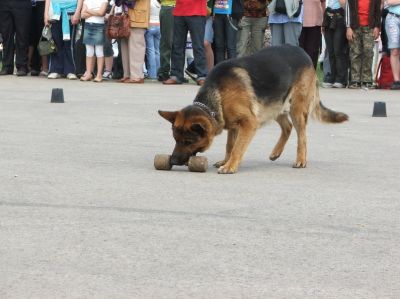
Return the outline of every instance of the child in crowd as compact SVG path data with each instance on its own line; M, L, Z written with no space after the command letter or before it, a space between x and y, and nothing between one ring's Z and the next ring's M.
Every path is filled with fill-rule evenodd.
M378 38L380 33L381 17L381 0L347 0L345 12L347 29L346 36L349 42L350 48L351 80L349 88L359 88L363 86L367 88L373 88L372 69L374 42L374 40Z
M400 28L400 0L387 0L388 8L388 14L386 20L386 29L388 40L388 47L390 50L390 57L392 72L393 72L394 82L391 87L392 90L400 90Z
M103 50L104 42L104 30L105 32L104 18L108 4L108 0L84 0L81 16L85 21L85 27L83 41L86 47L86 73L81 77L81 81L89 81L93 79L93 73L95 60L94 55L97 57L97 74L94 82L102 82L102 73L104 65L104 54Z

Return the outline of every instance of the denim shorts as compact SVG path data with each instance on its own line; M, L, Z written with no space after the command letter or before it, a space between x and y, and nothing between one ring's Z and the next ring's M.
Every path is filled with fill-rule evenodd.
M388 14L385 21L385 26L386 32L388 39L388 48L391 49L396 49L400 48L400 16L392 14L393 13L388 13Z
M105 24L89 23L85 23L84 31L83 44L88 45L104 45Z
M211 45L213 42L214 37L213 26L213 22L212 17L207 17L206 22L205 31L204 40L209 42Z

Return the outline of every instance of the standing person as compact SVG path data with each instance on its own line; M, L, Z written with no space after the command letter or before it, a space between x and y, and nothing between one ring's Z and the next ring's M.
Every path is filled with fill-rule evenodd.
M37 47L39 41L41 37L44 26L44 18L45 4L45 0L32 0L32 13L31 18L30 37L29 52L28 56L30 71L31 76L48 76L48 61L47 56L40 56L38 52Z
M269 23L271 31L271 45L276 46L281 45L287 43L295 46L299 46L299 39L301 32L302 28L303 16L303 6L301 0L285 0L284 2L286 7L285 12L278 12L275 10L277 1L273 0L268 7L270 13L269 18Z
M373 56L374 40L379 37L381 20L381 0L347 0L345 9L346 23L346 36L349 42L350 48L350 56L351 82L348 88L359 88L362 86L369 88L373 88L372 68Z
M131 32L129 38L121 38L121 52L124 76L117 82L126 83L131 83L140 84L144 83L144 78L143 67L146 47L145 42L145 32L149 25L150 7L150 0L140 0L136 1L128 0L117 0L115 5L119 6L122 5L124 10L128 13L130 20L130 30Z
M15 53L15 65L17 69L16 76L26 76L28 72L28 58L29 38L32 7L31 0L0 0L0 33L3 39L3 47L2 70L0 71L0 75L12 75L14 71L14 55Z
M173 39L173 30L174 22L173 11L177 0L161 0L161 7L159 16L160 20L160 31L161 35L160 40L160 67L157 73L159 81L164 81L168 79L170 74L171 62L171 55Z
M145 32L146 46L146 51L147 69L148 75L150 79L157 79L157 72L160 66L160 36L161 38L160 29L160 24L159 17L161 6L158 0L151 0L150 7L150 18L149 29Z
M97 58L97 74L93 82L102 82L102 75L104 64L104 33L105 35L104 18L108 4L108 0L84 0L83 7L81 15L84 20L85 18L85 27L83 39L86 49L86 73L79 79L82 81L90 81L94 77L92 75L96 58Z
M325 11L322 27L326 44L326 48L328 53L329 59L330 72L324 72L326 75L322 84L323 87L328 88L332 87L339 88L343 88L347 86L348 76L348 46L346 36L346 29L344 13L345 0L328 0L327 7Z
M400 28L400 0L387 0L388 8L388 13L385 24L388 40L388 47L390 51L390 59L391 65L394 81L391 87L392 90L400 90Z
M104 55L105 59L103 75L103 80L109 80L113 78L113 74L112 70L113 68L114 52L113 47L112 40L110 40L105 31L104 38ZM112 12L114 12L114 0L106 0L108 1L108 5L106 14L104 18L105 20L105 29L107 26L107 22L109 17Z
M195 69L197 76L197 85L203 85L207 74L207 70L204 46L204 37L207 11L206 0L177 0L175 9L174 10L174 22L173 45L171 57L171 71L170 78L162 83L167 85L182 84L184 80L185 50L188 32L190 32L194 57Z
M321 47L322 37L321 31L321 27L323 19L323 13L325 9L325 0L308 0L304 2L304 6L303 25L301 33L299 40L299 44L306 52L310 57L314 65L315 70L316 69Z
M50 65L48 79L57 79L63 76L70 80L75 80L77 79L73 53L74 49L74 43L76 32L76 25L79 23L83 0L46 0L45 13L44 17L45 25L49 26L51 20L51 27L52 37L56 45L57 51L54 53L50 54ZM53 14L49 16L50 6L51 2Z
M250 55L260 50L264 47L265 32L267 24L267 0L244 0L244 15L240 22L238 35L237 52L239 58L246 55Z
M214 7L214 20L213 24L214 32L214 39L215 59L216 65L226 59L237 58L237 39L238 25L244 13L243 0L215 0Z

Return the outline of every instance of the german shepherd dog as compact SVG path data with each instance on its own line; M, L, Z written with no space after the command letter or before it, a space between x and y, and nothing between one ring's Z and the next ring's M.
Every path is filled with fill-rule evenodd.
M208 75L205 83L198 92L192 104L179 111L158 111L161 116L172 123L173 136L176 142L171 158L171 165L185 165L190 157L209 148L215 136L221 133L224 128L228 131L225 158L213 165L218 168L218 173L229 174L237 172L239 165L248 146L259 127L268 121L276 120L281 128L281 135L268 159L274 161L281 155L292 130L292 125L296 129L297 137L297 155L293 168L306 168L306 124L310 115L323 122L332 123L340 123L348 120L348 116L343 113L333 111L323 106L319 98L318 83L316 73L311 60L302 48L288 45L264 48L252 56L228 60L217 65Z

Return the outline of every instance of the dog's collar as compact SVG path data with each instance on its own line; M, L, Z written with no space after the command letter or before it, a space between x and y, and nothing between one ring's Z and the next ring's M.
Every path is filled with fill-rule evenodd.
M203 103L195 101L194 103L193 101L193 105L200 107L203 111L207 112L213 119L216 119L216 112L212 111L208 106Z

